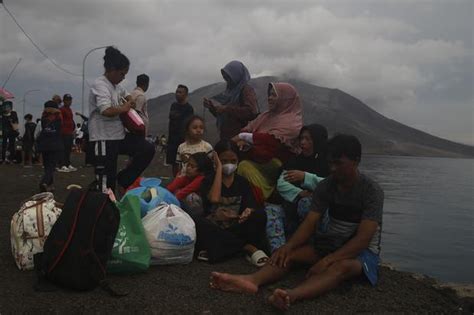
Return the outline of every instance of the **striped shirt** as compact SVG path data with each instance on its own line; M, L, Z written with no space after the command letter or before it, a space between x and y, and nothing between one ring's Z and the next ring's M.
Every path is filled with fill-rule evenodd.
M311 210L323 214L321 222L315 236L315 246L317 250L323 254L328 254L340 248L355 235L360 224L361 220L371 220L378 223L378 228L371 241L368 248L374 253L378 255L380 252L380 247L383 207L384 193L380 186L374 181L363 174L359 174L359 178L350 191L346 192L338 191L336 183L332 175L319 183L313 194L313 198Z

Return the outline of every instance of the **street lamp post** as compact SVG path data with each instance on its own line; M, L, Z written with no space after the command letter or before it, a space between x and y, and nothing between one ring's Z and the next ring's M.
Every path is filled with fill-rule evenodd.
M34 92L41 91L38 89L32 89L27 91L26 91L23 96L23 106L22 104L23 108L22 108L23 110L23 117L26 115L26 96L31 93ZM24 118L23 118L23 122L24 122Z
M82 114L85 115L85 99L84 95L85 85L85 65L86 59L90 53L91 53L96 50L102 49L107 47L109 46L100 46L102 47L98 47L94 48L87 52L83 59L82 76Z

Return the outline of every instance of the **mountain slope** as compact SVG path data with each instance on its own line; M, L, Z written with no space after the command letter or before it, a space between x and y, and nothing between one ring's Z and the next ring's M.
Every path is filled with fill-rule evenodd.
M474 157L474 147L457 143L437 137L402 124L380 114L356 98L340 90L320 87L296 80L287 80L297 88L303 105L304 119L305 124L318 123L327 127L330 134L339 133L348 133L356 135L361 140L364 153L380 154L424 156L459 157ZM225 87L224 83L217 83L200 88L190 93L189 99L195 110L195 113L205 117L207 128L206 138L213 144L217 139L217 133L214 117L207 111L203 111L202 98L212 96L222 91ZM151 134L167 134L169 105L174 101L174 93L169 93L149 100L150 130ZM261 77L251 80L251 85L255 87L261 112L266 109L266 93L268 83L279 79L272 77Z

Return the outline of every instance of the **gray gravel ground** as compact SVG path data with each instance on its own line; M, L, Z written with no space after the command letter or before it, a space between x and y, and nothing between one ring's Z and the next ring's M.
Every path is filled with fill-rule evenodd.
M0 165L0 314L29 313L103 313L187 313L210 314L261 313L276 313L265 301L266 296L276 287L291 287L304 277L304 270L296 271L283 281L264 288L255 296L250 296L219 292L210 289L208 285L210 272L215 270L238 273L248 273L255 269L240 257L224 263L212 265L195 261L189 265L179 266L153 266L145 273L132 276L109 276L112 286L119 290L131 292L128 296L121 298L114 298L99 289L84 293L61 291L42 293L35 292L32 287L35 281L34 272L22 272L17 269L11 255L9 231L10 219L22 201L37 192L38 182L43 171L40 165L28 170L19 165ZM433 279L417 280L407 273L382 268L378 287L372 288L367 282L358 280L344 285L330 293L316 299L295 304L288 313L320 313L358 312L379 313L383 312L434 313L456 313L461 312L474 313L473 299L459 299L451 289L438 290L433 287ZM70 183L87 184L92 180L92 168L81 168L75 173L55 173L56 199L63 202L67 194L65 187ZM167 175L171 172L163 166L161 156L156 156L152 164L147 170L145 176ZM75 154L73 158L74 165L78 166L82 165L82 156Z

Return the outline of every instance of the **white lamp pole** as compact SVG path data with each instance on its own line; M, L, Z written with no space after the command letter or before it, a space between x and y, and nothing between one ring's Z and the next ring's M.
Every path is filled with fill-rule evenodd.
M98 47L94 48L87 52L83 59L82 76L82 114L85 115L85 99L84 95L85 89L85 65L86 59L90 53L91 53L96 50L102 49L107 47L109 46L100 46L102 47Z

